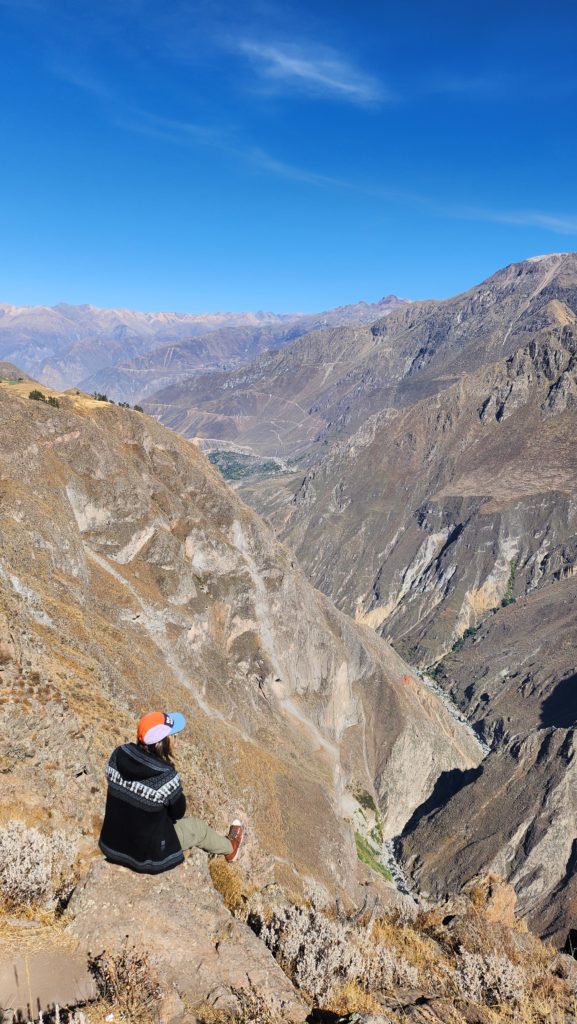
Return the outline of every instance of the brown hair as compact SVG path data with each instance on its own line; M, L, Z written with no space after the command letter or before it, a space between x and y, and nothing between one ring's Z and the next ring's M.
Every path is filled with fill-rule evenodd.
M138 745L143 747L148 753L165 761L174 768L174 752L172 739L171 735L166 737L154 744L145 744L138 740Z

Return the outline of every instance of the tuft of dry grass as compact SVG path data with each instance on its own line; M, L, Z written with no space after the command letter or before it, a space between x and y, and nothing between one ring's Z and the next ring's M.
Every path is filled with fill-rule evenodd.
M439 946L426 935L421 934L412 926L397 923L393 918L379 918L373 923L371 937L373 942L397 950L407 962L421 970L425 971L434 968L438 963L440 956Z
M157 1019L159 1002L161 998L160 984L147 952L128 945L127 940L120 948L112 950L106 949L96 956L89 955L88 967L94 978L102 1002L131 1024L153 1024Z
M234 915L238 915L246 903L246 896L244 889L242 876L239 868L230 864L223 857L214 857L209 863L209 871L214 888L222 897L226 907Z
M267 1000L252 986L248 989L231 988L231 992L235 1000L235 1006L225 1009L206 1004L196 1009L196 1024L282 1024L283 1018L279 1017L272 1008Z
M329 1001L322 1008L341 1015L352 1013L375 1013L382 1014L382 1006L372 994L364 989L358 981L349 981L337 988L333 993Z

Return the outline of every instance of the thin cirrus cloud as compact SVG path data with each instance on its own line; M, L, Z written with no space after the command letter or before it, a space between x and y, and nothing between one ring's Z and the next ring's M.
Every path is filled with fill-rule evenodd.
M260 147L244 144L238 139L234 140L225 134L194 124L164 118L139 110L129 119L125 119L122 127L178 144L189 144L194 143L212 147L257 169L275 176L317 187L351 191L382 201L395 201L408 205L419 206L439 215L455 220L483 221L525 228L539 228L559 235L577 235L577 216L569 214L552 214L541 211L498 210L487 208L468 206L443 205L432 198L393 187L373 186L315 172L278 159Z
M553 214L543 211L530 210L524 211L507 210L503 211L473 207L453 207L443 211L456 219L476 220L521 227L540 228L560 235L577 235L577 216L570 214Z
M255 73L272 91L299 92L328 96L359 105L371 105L393 100L392 96L377 79L357 69L335 51L326 49L315 52L305 46L293 44L279 44L243 39L236 41L228 41L227 48L233 49L248 59Z
M524 228L538 228L558 235L577 236L577 215L535 210L500 210L469 205L444 204L428 196L396 188L359 182L322 174L279 159L260 147L246 141L234 131L166 117L123 104L108 85L85 70L66 68L60 65L52 68L53 73L70 84L102 101L114 101L112 119L119 128L176 145L209 147L265 173L320 188L330 188L363 194L379 201L394 201L427 209L437 215L455 220L482 221Z

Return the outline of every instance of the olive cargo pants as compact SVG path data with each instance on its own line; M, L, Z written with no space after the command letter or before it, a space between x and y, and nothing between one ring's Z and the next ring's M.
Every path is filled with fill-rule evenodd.
M175 822L174 827L183 850L187 850L193 847L197 847L209 853L216 854L228 854L232 852L232 844L227 838L219 834L204 822L192 816L187 816Z

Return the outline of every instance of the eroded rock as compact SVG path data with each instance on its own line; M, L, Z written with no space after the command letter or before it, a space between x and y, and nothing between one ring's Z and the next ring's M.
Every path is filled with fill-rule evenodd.
M125 942L139 950L148 951L166 996L172 989L192 1008L208 1003L226 1009L235 1006L234 989L257 990L286 1022L303 1022L309 1010L266 948L248 927L232 917L213 888L208 871L206 854L195 849L182 867L158 876L142 875L103 861L94 864L73 897L66 913L67 929L94 957L104 950L119 950ZM179 1002L173 995L163 1011L178 1017Z

